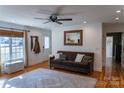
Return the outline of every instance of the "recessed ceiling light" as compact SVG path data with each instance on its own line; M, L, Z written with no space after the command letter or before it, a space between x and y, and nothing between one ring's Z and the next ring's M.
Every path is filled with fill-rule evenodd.
M88 23L86 22L88 21L83 21L84 24Z
M121 10L117 10L116 13L121 13L122 11Z
M119 20L119 17L116 17L115 20Z

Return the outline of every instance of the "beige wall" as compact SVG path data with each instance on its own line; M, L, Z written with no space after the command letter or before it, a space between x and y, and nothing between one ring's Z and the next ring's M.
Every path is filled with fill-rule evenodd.
M102 43L102 49L103 59L102 57L103 61L102 59L103 63L103 67L104 66L106 61L105 62L106 56L106 33L112 32L110 33L119 32L123 32L124 34L124 23L103 23L102 26L102 31L103 29L102 33L103 31L102 38L103 36ZM122 62L122 67L124 65ZM124 37L121 38L124 39ZM124 36L123 34L122 36ZM122 52L122 54L123 54L123 53ZM122 56L122 58L123 58L123 57Z

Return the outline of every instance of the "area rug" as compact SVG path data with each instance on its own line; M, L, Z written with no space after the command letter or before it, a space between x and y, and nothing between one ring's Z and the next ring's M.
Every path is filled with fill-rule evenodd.
M63 73L65 72L56 71L47 69L43 69L42 68L29 72L28 72L19 76L6 80L2 87L5 88L90 88L95 87L96 83L96 79L94 78L83 76L73 74Z

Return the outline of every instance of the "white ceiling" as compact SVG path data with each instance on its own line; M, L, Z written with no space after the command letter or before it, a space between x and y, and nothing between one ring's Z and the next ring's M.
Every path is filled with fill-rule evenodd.
M74 6L69 5L65 6L53 5L19 5L12 5L10 6L6 5L1 5L0 8L0 21L10 22L19 24L24 25L33 26L37 27L50 29L59 26L66 26L82 24L85 19L88 22L98 22L111 23L116 22L115 19L115 17L119 17L121 19L117 22L123 23L124 21L124 6L120 5L111 5L107 6L97 5L88 5L90 6L82 5L72 5ZM37 20L33 18L37 17L48 18L49 16L49 14L53 13L60 8L60 14L62 15L58 17L61 18L72 18L72 21L68 22L63 22L63 25L59 25L55 23L42 24L47 21L43 20ZM117 14L116 15L116 10L120 10L121 8L122 12L123 13Z

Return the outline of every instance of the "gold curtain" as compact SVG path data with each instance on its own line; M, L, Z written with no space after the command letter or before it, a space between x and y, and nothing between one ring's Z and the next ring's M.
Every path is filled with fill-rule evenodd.
M28 32L26 30L24 33L24 59L25 67L29 66L28 57Z

